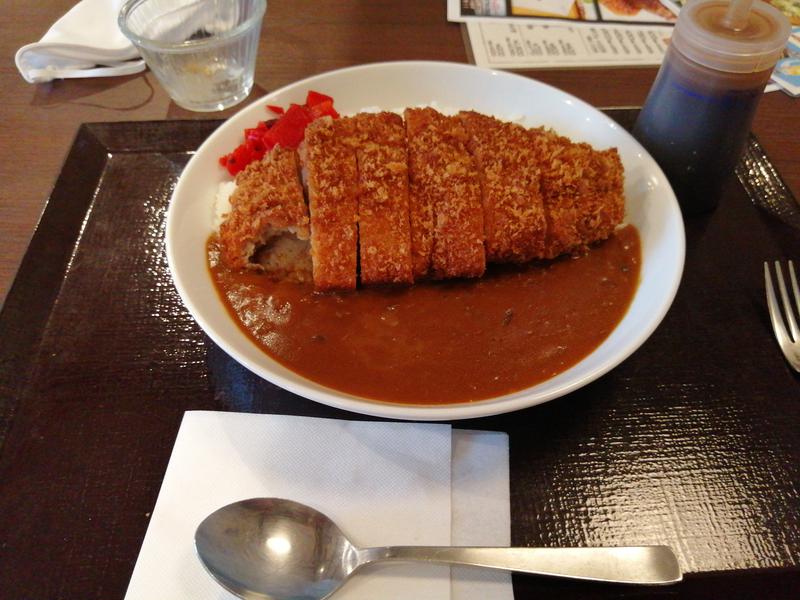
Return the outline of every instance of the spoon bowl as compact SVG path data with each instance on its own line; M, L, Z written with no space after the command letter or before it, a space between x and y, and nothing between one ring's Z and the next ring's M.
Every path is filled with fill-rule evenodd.
M537 548L421 547L403 546L397 547L359 548L352 544L333 521L315 509L293 501L275 498L258 498L240 501L218 509L200 524L195 534L195 546L201 562L214 579L230 592L244 599L287 600L291 599L320 600L329 596L360 566L376 561L397 560L467 565L586 580L633 584L660 585L678 582L683 577L673 552L667 546L650 546L603 548Z
M260 498L242 501L223 507L206 518L197 529L195 540L196 549L206 569L226 589L242 597L255 593L268 598L323 598L332 592L357 566L357 551L334 522L325 515L306 506L289 500L270 498Z

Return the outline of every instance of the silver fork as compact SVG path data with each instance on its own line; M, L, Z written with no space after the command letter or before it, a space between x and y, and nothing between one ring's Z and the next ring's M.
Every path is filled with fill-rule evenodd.
M795 315L796 310L800 314L800 292L794 267L793 261L788 260L788 269L794 300L794 307L791 303L779 260L774 262L775 271L783 307L789 327L787 328L779 306L768 262L764 263L765 284L768 307L774 333L781 349L787 361L795 371L800 372L800 332Z

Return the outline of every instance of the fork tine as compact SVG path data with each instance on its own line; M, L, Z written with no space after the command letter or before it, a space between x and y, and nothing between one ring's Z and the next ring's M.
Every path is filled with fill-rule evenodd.
M782 303L791 334L792 341L800 340L800 334L798 331L798 326L794 316L795 311L789 298L780 263L775 260L775 266ZM790 278L794 273L793 264L790 263Z
M794 306L800 315L800 289L799 289L793 261L789 259L788 263L790 280L795 303ZM792 318L793 328L793 337L796 342L800 342L800 333L798 330L797 324Z
M764 261L765 286L769 313L774 333L781 349L791 342L788 336L785 324L781 315L768 263ZM779 263L775 262L779 270Z

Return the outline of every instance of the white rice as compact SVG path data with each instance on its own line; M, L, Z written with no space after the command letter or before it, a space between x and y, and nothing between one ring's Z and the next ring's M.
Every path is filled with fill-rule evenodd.
M217 189L214 204L214 211L213 228L218 232L220 224L224 221L231 209L230 198L236 188L236 181L226 181L220 183Z

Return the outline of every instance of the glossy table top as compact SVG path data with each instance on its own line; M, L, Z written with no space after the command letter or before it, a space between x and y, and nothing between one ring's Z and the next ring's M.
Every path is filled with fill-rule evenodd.
M171 189L193 150L221 122L175 120L82 125L0 317L0 545L0 597L83 598L122 598L153 510L184 410L210 410L363 419L298 397L250 373L211 342L194 322L174 289L162 249L164 220ZM725 210L686 220L687 260L681 287L663 323L637 352L605 376L566 396L526 410L454 423L456 427L507 432L509 436L511 535L514 546L595 546L669 544L687 576L679 586L646 590L514 576L516 598L765 598L794 600L800 579L800 376L788 369L774 340L767 315L761 277L763 259L800 255L799 231L754 206L739 183L726 190ZM635 110L608 111L624 126L632 125ZM751 162L756 173L769 173L768 161Z

